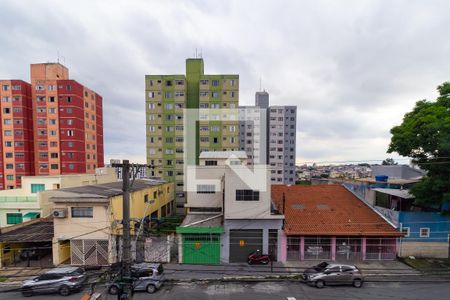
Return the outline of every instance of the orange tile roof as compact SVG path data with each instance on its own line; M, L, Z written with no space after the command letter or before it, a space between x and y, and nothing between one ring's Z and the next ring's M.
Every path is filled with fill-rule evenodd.
M404 236L381 217L344 187L339 185L294 186L280 185L272 185L272 198L280 212L283 212L283 192L285 196L285 231L287 235L322 235L345 236Z

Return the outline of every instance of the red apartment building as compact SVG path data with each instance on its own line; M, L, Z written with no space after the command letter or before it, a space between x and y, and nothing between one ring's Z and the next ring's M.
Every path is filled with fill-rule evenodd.
M31 64L31 84L18 80L0 81L1 89L0 94L1 100L1 122L0 126L2 134L0 170L0 189L8 189L20 186L20 178L24 175L54 175L61 174L94 173L96 167L104 167L102 97L74 80L69 79L69 72L66 67L58 63Z

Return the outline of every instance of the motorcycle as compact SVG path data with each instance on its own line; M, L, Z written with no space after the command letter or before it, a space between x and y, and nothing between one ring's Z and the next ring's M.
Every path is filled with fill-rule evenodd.
M260 250L256 250L256 251L249 254L248 259L248 264L250 265L255 263L268 264L270 261L270 256L266 254L261 254Z

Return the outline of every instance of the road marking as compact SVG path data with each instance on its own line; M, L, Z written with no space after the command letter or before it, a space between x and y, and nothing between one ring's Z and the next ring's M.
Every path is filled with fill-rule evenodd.
M294 297L287 297L287 300L296 300L296 298Z

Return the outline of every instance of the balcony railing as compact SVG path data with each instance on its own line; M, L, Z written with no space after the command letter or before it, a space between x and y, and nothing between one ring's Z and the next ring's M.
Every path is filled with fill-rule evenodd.
M21 202L37 202L37 196L0 196L0 203L7 203L16 202L14 203Z

